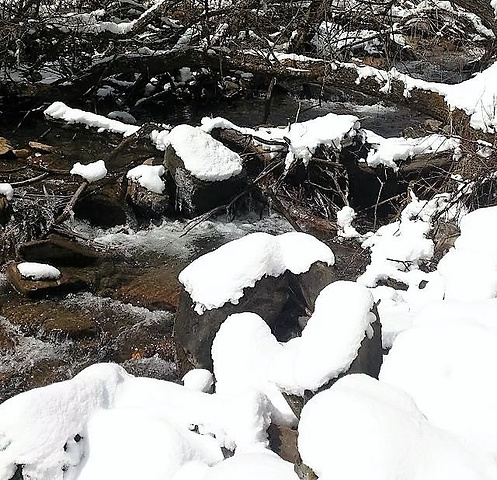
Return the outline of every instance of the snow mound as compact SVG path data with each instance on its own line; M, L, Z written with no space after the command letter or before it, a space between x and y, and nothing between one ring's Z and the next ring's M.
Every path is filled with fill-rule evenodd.
M9 183L0 183L0 195L4 196L9 201L13 199L14 191L12 187Z
M397 171L398 167L397 162L401 160L405 160L416 155L439 153L451 150L458 154L460 146L460 140L435 134L419 138L407 138L399 137L385 138L369 130L364 130L366 137L366 141L372 145L372 149L368 153L366 160L367 164L372 167L383 165Z
M247 386L243 391L209 394L189 389L181 385L155 379L133 377L116 364L98 364L87 368L71 380L32 390L13 397L0 405L0 480L11 480L18 465L22 465L23 477L41 480L70 480L118 478L122 480L133 480L137 478L170 478L187 463L196 462L208 467L224 460L222 446L240 453L265 451L268 444L266 432L272 418L267 397L261 392Z
M455 479L476 480L488 480L496 478L497 471L496 464L490 459L467 448L455 436L430 424L417 407L411 397L401 390L381 383L367 375L358 374L347 376L337 381L331 388L316 395L304 406L300 420L298 446L303 462L314 470L321 480L354 480L365 478L372 480L451 480Z
M283 460L274 453L268 450L262 450L255 452L236 454L211 468L206 465L199 462L192 462L184 466L173 478L173 480L243 480L298 480L298 477L294 470L293 464Z
M102 179L107 175L107 171L104 160L99 160L94 162L84 165L79 162L75 163L71 169L70 174L74 175L78 175L82 177L90 183L92 183Z
M122 122L89 112L78 109L70 108L62 102L53 102L43 113L48 117L55 119L62 120L69 123L78 123L83 124L89 127L96 127L101 131L106 130L128 136L137 132L140 128L139 126L129 125Z
M217 392L237 391L249 385L263 392L271 402L273 416L279 424L295 425L296 418L281 394L282 391L301 396L306 389L314 391L348 369L356 357L362 341L371 329L371 324L376 318L370 311L373 304L373 299L367 288L352 282L337 281L324 288L316 300L315 309L300 337L295 338L285 343L278 342L263 319L257 315L249 312L231 315L221 326L213 342L212 353Z
M193 369L188 372L183 376L182 380L184 386L192 390L194 390L208 393L212 389L214 381L213 376L211 372L205 369Z
M228 302L236 304L243 295L243 289L254 286L256 282L265 276L278 276L289 270L296 275L308 271L312 264L318 261L322 261L329 265L334 265L334 255L330 248L312 236L303 233L291 232L276 236L261 232L257 232L226 244L214 251L202 256L193 262L180 273L179 280L184 286L195 304L195 311L200 314L207 310L220 307Z
M33 262L20 262L17 266L22 278L38 281L39 280L58 280L61 276L61 272L56 268L51 265Z
M161 165L154 166L150 165L140 165L128 171L126 176L127 178L139 183L144 188L154 193L162 194L165 188L165 184L161 177L165 172L165 168Z
M497 297L497 245L495 241L497 233L497 207L489 207L476 210L466 215L462 218L460 226L461 234L450 251L441 260L437 268L438 273L443 277L445 290L445 298L455 300L483 300Z
M186 169L190 171L192 175L201 180L210 181L219 181L228 179L241 173L242 171L242 159L238 154L230 150L201 129L187 125L179 125L171 130L164 141L173 147L176 153L182 160Z
M449 307L440 302L437 308L423 314L424 320L398 335L389 354L385 358L380 375L381 380L404 390L412 396L423 413L434 424L457 435L480 451L487 451L497 459L497 392L492 380L497 359L497 339L496 306L495 300L485 303L485 310L474 304L460 310L460 303L454 303ZM473 307L472 313L468 307Z

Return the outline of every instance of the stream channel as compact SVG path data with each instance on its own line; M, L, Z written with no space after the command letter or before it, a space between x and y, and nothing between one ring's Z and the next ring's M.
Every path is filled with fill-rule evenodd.
M84 267L93 287L88 291L57 297L28 299L15 292L6 280L4 273L0 273L0 402L24 390L69 378L91 363L113 361L122 364L130 373L177 381L189 367L172 339L174 314L163 298L177 298L179 290L177 275L192 260L226 242L256 231L279 233L291 230L290 224L276 214L252 214L230 221L223 217L204 222L184 236L185 221L165 219L162 223L138 230L125 225L105 230L78 220L73 221L72 229L93 240L105 250L105 259L95 267ZM332 112L342 114L356 114L361 120L362 126L385 136L399 136L405 128L419 126L425 117L406 109L364 98L365 102L358 102L357 97L345 98L343 94L322 103L314 100L300 100L288 95L279 95L273 98L268 123L281 126L295 120L296 112L300 110L299 122ZM43 119L41 114L34 119L24 121L19 128L14 128L20 119L2 119L2 134L16 148L23 148L28 142L42 137L41 142L65 149L66 170L77 161L88 163L105 157L115 146L110 144L108 135L79 127L54 124ZM239 125L252 126L261 124L265 103L261 97L249 100L239 100L205 109L188 106L176 106L153 118L137 118L139 123L151 120L172 124L187 123L195 125L206 115L220 115ZM333 246L341 277L354 280L367 260L367 254L356 245L341 244L331 238L321 238ZM60 180L52 188L60 192ZM132 158L139 152L124 152ZM49 183L47 195L51 195Z

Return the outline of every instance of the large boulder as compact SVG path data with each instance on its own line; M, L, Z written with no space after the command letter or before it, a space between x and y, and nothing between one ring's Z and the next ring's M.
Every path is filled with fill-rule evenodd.
M168 144L165 154L165 163L173 178L176 186L175 209L188 217L193 217L206 212L220 205L227 204L246 187L247 183L246 175L242 168L242 160L240 156L200 129L186 125L179 125L172 130L168 136Z
M285 341L300 334L302 327L298 320L311 311L316 298L323 287L334 281L333 252L324 244L310 235L293 232L277 236L264 233L255 233L229 243L193 262L180 274L179 279L185 288L182 292L175 321L175 336L188 353L193 364L198 367L212 368L211 346L219 327L232 314L244 312L254 312L264 319L278 340Z

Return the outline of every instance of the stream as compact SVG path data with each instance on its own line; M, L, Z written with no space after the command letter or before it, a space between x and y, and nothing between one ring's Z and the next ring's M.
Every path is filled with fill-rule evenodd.
M161 223L139 230L124 225L104 230L78 220L73 222L73 230L94 241L107 252L105 259L96 266L86 267L78 271L93 279L91 291L34 300L18 295L7 282L4 274L0 274L0 402L22 391L72 377L91 363L111 361L121 363L130 373L177 381L190 367L172 338L174 314L163 297L177 298L179 291L177 274L195 258L247 233L262 231L276 234L292 230L286 220L273 213L262 215L254 213L234 220L221 217L204 222L185 235L185 221L164 219ZM360 118L362 126L385 136L399 136L405 128L418 127L426 117L402 107L375 102L368 98L359 104L356 97L344 98L343 94L322 102L285 95L273 97L268 123L282 125L295 120L303 121L330 113L355 114ZM21 120L2 121L2 135L10 140L14 148L22 148L32 139L64 149L66 169L76 162L88 163L104 157L117 145L110 144L108 137L87 129L50 123L39 113ZM261 124L265 105L264 99L256 98L249 100L238 100L208 108L204 107L179 106L153 118L137 117L138 123L148 121L197 124L204 115L222 116L239 125L252 126ZM345 279L355 279L367 261L367 254L356 245L341 244L330 238L323 238L336 253L340 276ZM148 153L135 150L123 153L125 163ZM47 184L48 196L61 189L61 180ZM23 178L22 170L1 180L12 182ZM0 161L2 168L6 168L6 161Z

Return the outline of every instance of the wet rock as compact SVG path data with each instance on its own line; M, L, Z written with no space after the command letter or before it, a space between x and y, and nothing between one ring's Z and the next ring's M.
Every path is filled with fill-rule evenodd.
M18 336L8 324L0 319L0 351L12 350L15 346L17 342L16 337Z
M164 217L171 209L170 207L171 203L169 194L167 188L162 194L151 192L137 183L129 180L126 192L126 200L131 207L138 220L155 220Z
M355 373L364 373L374 378L378 378L383 359L381 324L376 307L374 305L373 312L376 316L376 321L371 324L373 331L373 336L366 335L361 344L357 356L343 376Z
M80 277L61 271L61 277L56 280L31 280L23 278L20 273L15 262L12 262L7 265L6 272L7 279L17 292L30 297L41 296L53 294L58 294L87 289L88 285L86 281Z
M134 277L129 282L118 289L117 298L123 301L148 308L152 310L161 310L176 311L179 304L179 300L181 291L181 285L177 279L180 269L170 265L167 265L151 269L142 275Z
M294 464L301 462L299 453L297 447L297 442L298 434L297 430L282 426L271 424L267 430L270 449L279 455L282 459Z
M225 180L217 181L207 181L201 180L195 177L186 169L182 160L176 153L171 145L166 149L165 158L165 163L172 175L176 186L175 210L190 218L209 211L218 206L227 204L239 193L245 188L247 184L245 172Z
M26 261L31 262L47 263L56 266L80 266L92 264L101 256L96 250L82 243L71 240L61 235L55 234L50 234L47 239L30 241L20 245L18 249L19 256Z
M244 290L244 295L237 304L227 303L219 308L208 310L201 315L194 311L194 307L191 297L186 291L182 291L175 321L175 336L186 351L193 365L198 368L212 369L211 346L218 329L229 315L248 311L256 313L262 317L274 331L289 297L289 288L288 277L286 274L279 277L265 277L258 281L255 286Z
M129 360L137 360L157 356L162 359L175 363L177 358L177 347L176 343L171 337L172 332L171 323L165 319L153 322L141 322L117 335L112 343L112 352L110 356L111 360L119 363Z
M83 311L79 312L68 309L56 302L33 302L17 303L7 303L2 306L2 315L6 317L11 324L19 326L21 331L29 335L41 333L51 337L60 335L63 338L69 337L74 339L94 335L97 331L97 326L94 319Z
M266 321L273 333L279 341L287 341L301 333L302 327L299 323L299 317L310 314L314 307L314 303L321 290L336 279L335 269L317 261L307 272L297 275L288 272L278 277L264 277L256 283L254 287L244 289L244 294L238 304L226 303L222 307L206 311L201 315L194 311L194 306L190 296L186 291L182 291L175 321L175 336L185 349L195 367L212 369L211 351L213 340L220 326L230 314L245 312L252 312L257 314Z
M96 193L94 192L81 198L76 204L73 209L76 216L87 221L92 224L104 228L110 228L119 225L125 224L127 219L126 210L117 192L110 189Z
M299 292L305 304L305 306L311 313L314 309L315 301L322 289L337 279L336 269L327 265L322 262L315 262L308 271L298 275L290 275L290 286L294 292Z
M6 156L11 154L13 149L8 140L3 137L0 137L0 156Z

